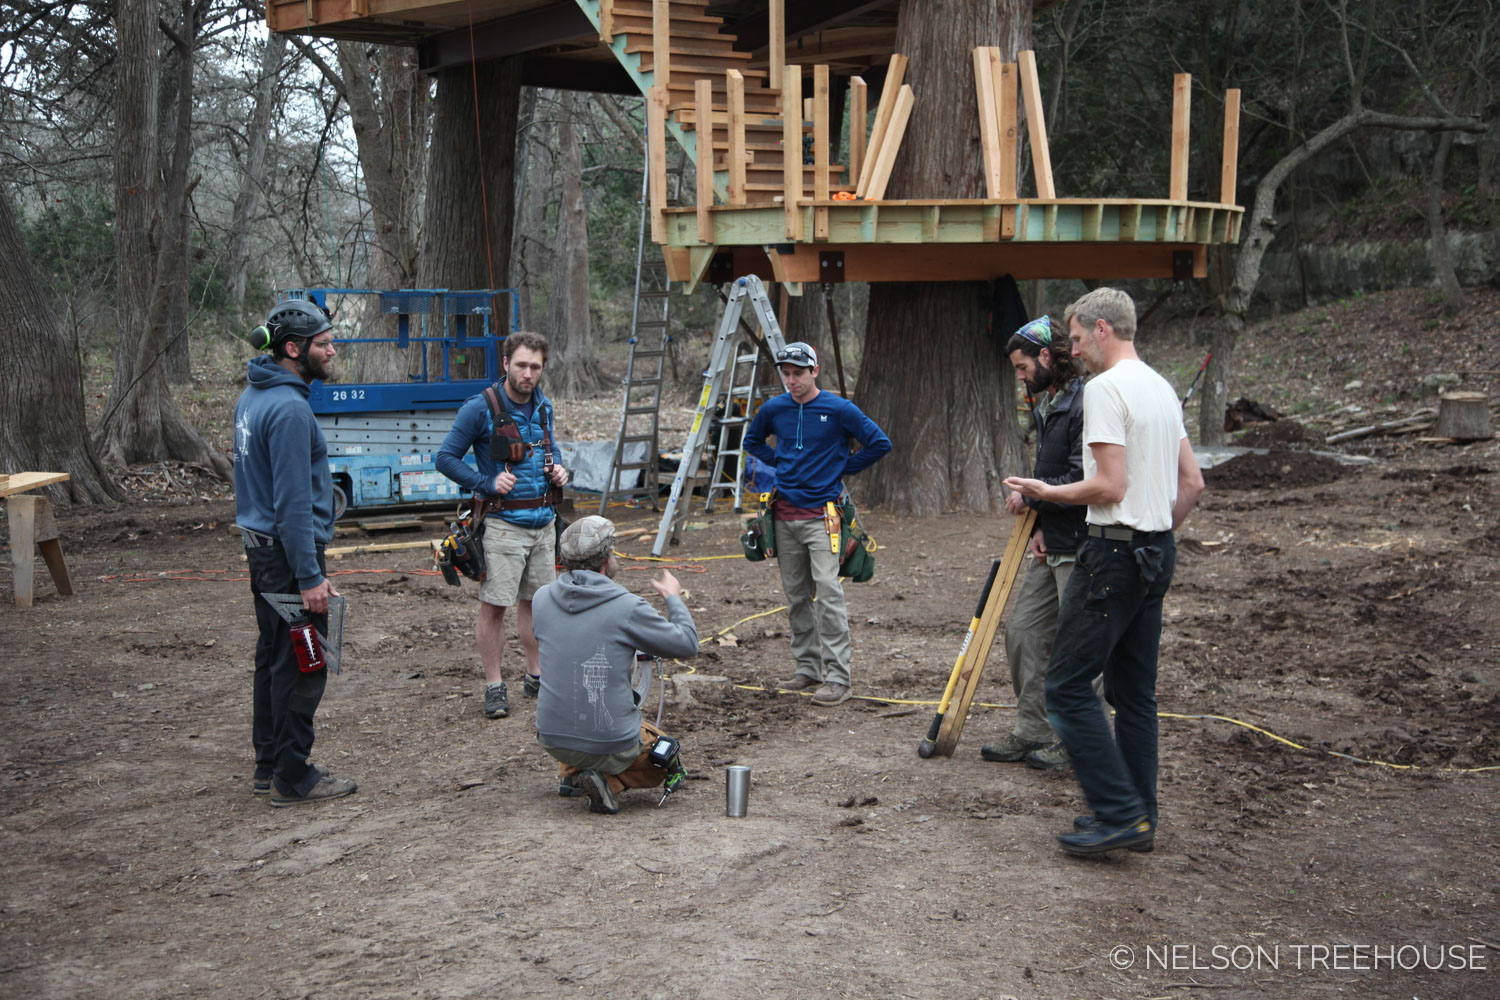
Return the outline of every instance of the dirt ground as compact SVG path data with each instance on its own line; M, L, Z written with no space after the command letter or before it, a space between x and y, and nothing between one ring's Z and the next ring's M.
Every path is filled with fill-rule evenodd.
M990 558L1003 549L1009 517L958 514L918 521L873 508L864 515L880 546L875 580L848 587L858 699L830 711L766 689L787 672L786 621L775 567L737 559L736 516L694 513L674 558L705 644L698 659L672 668L730 679L665 706L664 727L681 738L692 781L660 808L648 793L628 792L620 816L602 817L557 794L553 767L534 743L532 708L512 683L513 717L486 723L472 638L474 586L446 587L419 550L348 556L331 563L349 603L344 664L319 710L316 759L361 783L351 799L283 811L250 794L251 604L228 497L185 475L117 510L67 510L59 519L78 594L59 598L42 572L37 606L18 610L0 581L3 881L0 885L0 995L8 997L875 997L1048 998L1265 997L1492 998L1500 994L1500 825L1500 628L1494 594L1500 579L1500 445L1424 445L1409 438L1358 442L1369 463L1352 467L1306 451L1272 450L1209 470L1209 493L1179 534L1182 560L1168 602L1161 661L1161 826L1155 851L1086 862L1060 854L1053 839L1083 807L1072 775L981 761L978 745L1009 730L1013 714L1002 645L996 644L956 755L921 761L915 752L952 665ZM748 817L724 816L724 766L753 767ZM1275 350L1277 326L1265 326L1243 355ZM654 525L649 509L612 511L624 527ZM634 561L623 582L642 593L653 564ZM138 496L161 483L141 470Z

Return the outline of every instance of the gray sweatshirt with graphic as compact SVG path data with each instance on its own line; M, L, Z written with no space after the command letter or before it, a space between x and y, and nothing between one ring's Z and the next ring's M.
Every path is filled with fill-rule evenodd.
M637 650L655 656L685 658L697 654L698 636L689 611L680 597L666 597L668 619L663 617L647 602L600 573L574 569L537 591L532 605L533 627L540 649L541 683L536 712L537 732L546 745L585 753L612 754L631 750L640 738L641 714L630 680Z

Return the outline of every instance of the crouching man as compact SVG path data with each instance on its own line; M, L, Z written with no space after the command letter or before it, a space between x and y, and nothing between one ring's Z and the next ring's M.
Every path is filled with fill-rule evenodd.
M617 795L626 789L661 786L671 771L652 762L651 751L660 733L643 720L634 677L637 651L660 657L690 657L697 653L698 636L677 579L667 570L650 583L666 602L667 618L610 578L616 575L613 522L598 516L587 516L567 527L557 547L565 573L538 591L533 600L533 626L540 652L541 682L536 715L538 743L559 762L561 795L587 795L592 813L618 813Z

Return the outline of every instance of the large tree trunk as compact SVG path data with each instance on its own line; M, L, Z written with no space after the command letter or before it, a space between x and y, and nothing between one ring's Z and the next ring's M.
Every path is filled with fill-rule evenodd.
M158 314L153 316L161 264L158 243L165 244L158 202L157 112L158 62L156 49L157 5L146 0L119 0L116 10L118 44L116 63L117 104L114 170L118 291L114 381L103 417L94 432L94 444L104 462L123 464L172 458L199 464L228 479L232 471L229 461L191 427L173 401L162 360L173 347Z
M448 70L438 74L418 285L459 289L506 287L509 279L511 236L515 213L514 178L521 63L517 58L481 62L471 67ZM484 372L477 357L472 356L454 372L463 377L479 377ZM506 298L496 302L497 309L510 309L511 303ZM479 98L477 122L475 106L476 88Z
M551 317L548 334L551 348L547 364L549 386L559 394L571 396L594 393L607 382L603 372L593 355L590 315L589 244L586 207L582 182L580 122L587 98L575 92L562 92L558 130L560 196L558 210Z
M156 299L152 308L153 323L161 326L166 332L168 347L163 361L169 381L180 385L191 381L189 321L189 196L196 183L189 181L194 145L192 130L195 72L193 53L198 30L193 0L181 0L179 22L169 34L173 47L172 72L162 104L173 109L170 158L165 166L161 213L163 238L158 265Z
M988 331L989 286L984 283L886 283L872 287L857 404L890 435L895 450L861 477L855 486L861 500L885 503L901 513L932 516L954 505L974 511L998 510L1002 501L1001 478L1024 469L1023 444L1015 407L1015 383L1003 356L1004 335ZM977 108L968 57L975 46L998 46L1008 62L1029 45L1032 16L1031 0L976 4L960 0L901 0L896 49L910 58L909 79L921 111L911 117L887 198L982 198L985 194Z
M386 45L369 52L363 43L340 41L336 47L374 227L374 250L364 284L373 288L409 288L415 284L419 250L419 208L425 177L426 140L429 120L428 81L416 68L412 51ZM351 369L353 381L397 381L418 370L422 359L416 350L402 351L393 344L361 344L353 353ZM393 322L379 312L377 301L363 296L355 303L360 311L344 320L345 332L365 336L394 336Z
M239 192L235 200L226 256L226 275L235 312L243 312L250 256L250 230L258 211L260 198L266 177L266 156L275 82L286 48L286 35L270 32L263 50L259 77L254 88L254 108L247 128L245 157Z
M124 498L98 460L90 444L84 407L80 366L75 342L64 336L55 319L22 239L8 196L0 192L0 257L7 265L0 273L0 315L6 316L6 350L0 353L0 427L0 468L11 473L26 471L67 472L71 481L48 490L55 501L100 502Z

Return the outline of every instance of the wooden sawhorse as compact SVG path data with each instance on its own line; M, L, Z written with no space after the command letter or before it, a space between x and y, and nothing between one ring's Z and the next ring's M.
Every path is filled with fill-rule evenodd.
M68 569L63 556L49 500L44 496L24 495L28 491L67 481L71 477L65 473L24 472L12 475L0 475L0 497L6 498L13 570L13 585L15 605L31 608L33 601L35 551L39 547L59 594L71 597L73 591Z

